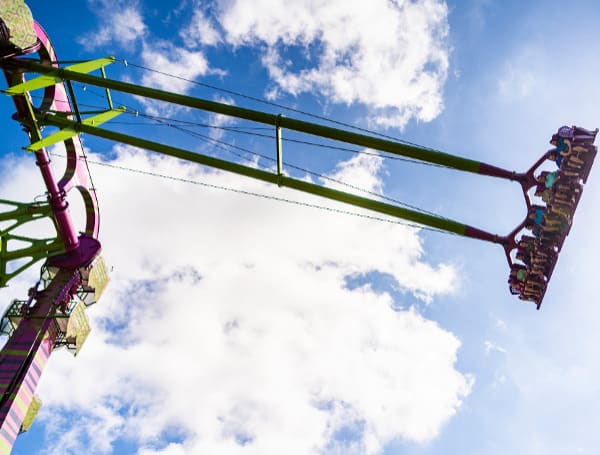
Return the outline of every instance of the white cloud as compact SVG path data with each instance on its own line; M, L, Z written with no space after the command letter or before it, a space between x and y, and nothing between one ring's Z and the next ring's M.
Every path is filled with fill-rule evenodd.
M183 41L190 47L200 45L216 45L222 42L221 36L211 21L206 16L201 8L197 8L194 12L190 23L187 27L181 30L179 34Z
M505 102L512 102L521 101L527 98L531 93L536 84L536 80L532 72L526 69L517 67L512 63L508 62L505 66L502 76L498 83L499 87L499 94Z
M359 154L349 160L337 164L335 172L326 176L327 178L323 179L323 183L328 186L336 186L334 181L338 181L346 183L351 183L355 188L344 186L341 186L340 189L347 192L352 192L362 196L366 196L364 191L375 193L382 193L382 181L379 174L383 166L383 160L380 156ZM375 154L375 150L368 150L369 153ZM355 190L359 188L366 191Z
M221 114L210 113L208 117L208 124L212 126L209 134L210 138L214 140L218 140L222 139L226 131L220 128L224 127L229 126L235 123L236 121L235 117L228 116ZM235 105L235 101L230 97L217 97L212 98L217 102L230 105Z
M486 340L484 343L486 355L490 354L490 352L496 352L504 354L506 354L506 349L493 342Z
M151 44L144 44L141 56L144 65L157 70L146 72L142 78L142 84L145 85L177 93L185 93L191 88L192 84L190 81L209 72L209 65L203 53L199 51L190 51L176 46L169 42L163 41L158 41ZM175 78L168 75L173 75L178 76Z
M56 413L77 412L80 429L69 432L67 450L53 445L47 453L75 453L81 449L77 441L88 439L95 452L107 452L117 437L135 441L143 454L226 453L377 453L386 442L397 437L420 442L431 440L458 408L471 387L471 379L455 369L459 340L413 310L393 311L391 296L364 287L352 290L345 288L345 276L376 271L394 276L401 287L417 295L430 296L451 291L457 280L451 265L425 263L417 230L226 193L97 167L92 170L102 198L102 237L107 261L115 267L111 284L100 303L89 311L95 329L77 360L63 353L54 354L40 386L47 423ZM297 199L298 194L234 176L147 155L119 145L117 164ZM354 428L352 441L335 440L336 433ZM175 431L178 441L163 442ZM38 178L33 169L26 181ZM323 205L323 200L300 197Z
M144 448L138 451L138 455L184 455L187 453L183 445L174 443L172 443L162 449Z
M100 404L84 410L83 414L77 415L77 424L73 426L73 419L59 413L41 418L45 424L47 432L54 435L41 453L45 455L91 453L110 453L114 435L123 430L125 418L113 408L104 404Z
M203 5L195 6L188 24L180 30L179 36L184 42L183 47L158 41L152 35L145 41L142 56L145 65L189 79L208 74L209 65L204 54L196 49L225 44L233 47L252 46L257 51L273 85L264 89L268 98L286 92L295 96L304 93L318 94L335 103L358 104L367 107L367 119L370 124L383 127L404 127L409 120L431 121L443 110L442 92L448 69L447 18L447 5L439 0L392 1L376 0L366 2L359 0L297 1L284 5L278 0L263 0L252 2L236 0L216 0L210 9ZM124 48L148 32L137 4L115 3L101 0L93 4L93 9L102 11L102 25L98 31L80 42L91 49L114 41ZM189 88L189 83L152 73L141 81L167 90L183 92ZM210 74L225 74L213 70Z
M138 39L144 36L147 31L139 5L137 1L92 0L88 0L89 8L96 13L100 19L101 24L99 29L80 38L78 42L88 49L94 49L110 43L116 43L124 48L130 46Z
M194 88L194 79L209 74L225 75L225 72L219 69L210 68L208 61L202 51L192 51L175 45L170 42L157 40L152 42L144 43L141 55L143 65L149 69L142 77L140 84L179 94L185 94ZM166 116L171 115L180 108L175 105L140 97L136 98L147 108L146 113L150 115L159 115Z
M219 9L218 21L226 32L225 40L234 45L266 46L261 59L272 79L280 89L294 95L306 92L320 93L335 102L350 104L361 103L369 108L372 121L383 126L403 127L410 118L427 121L436 117L443 109L442 90L448 69L447 26L447 8L445 3L434 0L423 0L407 2L344 0L314 2L306 0L294 2L283 7L278 0L262 0L250 3L238 0L218 1Z

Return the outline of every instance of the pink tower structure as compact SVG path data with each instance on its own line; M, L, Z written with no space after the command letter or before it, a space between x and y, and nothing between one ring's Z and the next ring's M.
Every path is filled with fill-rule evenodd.
M8 221L9 227L0 231L0 286L4 286L8 280L32 263L49 256L42 270L42 276L37 286L29 290L29 300L17 300L9 307L0 325L0 330L10 337L0 353L0 454L9 454L17 436L29 427L39 408L39 403L34 393L49 356L55 347L64 346L77 354L89 331L83 308L97 300L107 280L102 261L99 256L101 248L98 240L99 218L96 195L87 168L86 159L79 136L64 141L67 157L66 173L60 179L56 179L50 166L50 158L44 147L34 152L47 192L47 204L27 204L5 201L0 203L15 207L12 211L0 213L0 221ZM56 65L56 57L49 39L42 27L34 21L28 8L22 0L0 0L0 64L17 56L37 52L41 61L49 65ZM72 109L64 82L46 87L40 106L34 106L28 93L13 98L16 109L15 119L21 123L33 143L42 137L34 115L37 110L51 110L71 115ZM27 239L14 233L12 229L44 216L52 217L57 233L56 238L49 240ZM87 215L85 231L80 234L76 231L69 212L67 194L76 188L84 200ZM25 82L24 73L1 64L9 86ZM31 246L14 250L9 249L13 240L28 242Z

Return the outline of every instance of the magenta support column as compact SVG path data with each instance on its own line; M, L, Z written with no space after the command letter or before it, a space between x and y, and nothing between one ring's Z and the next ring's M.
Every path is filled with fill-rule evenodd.
M75 250L78 246L78 237L68 212L68 205L65 192L61 190L53 174L50 164L50 159L44 148L36 153L36 163L39 168L48 193L48 197L53 213L59 236L64 243L67 252ZM18 119L26 119L30 116L28 103L24 96L14 96L13 100L17 111L16 115ZM9 86L23 80L23 75L12 73L4 71ZM33 126L25 125L26 131L31 138L34 133Z
M65 250L68 252L75 250L79 245L78 235L68 212L68 203L66 200L66 193L60 190L55 178L50 167L50 159L44 148L36 153L36 163L39 168L48 191L49 202L52 209L54 218L59 236L65 245Z
M64 243L67 253L76 250L79 245L78 235L68 212L68 203L66 199L66 193L54 176L50 164L50 160L46 149L36 152L36 163L39 168L48 193L49 202L52 209L59 236ZM17 113L17 117L22 120L28 135L35 140L39 140L39 131L36 125L28 95L13 97ZM62 111L70 111L71 107L63 84L58 84L45 90L41 108L57 108ZM49 62L56 61L55 52L44 30L35 20L32 24L39 41L39 50L40 58ZM18 72L9 72L5 70L5 75L9 86L24 80L23 74Z

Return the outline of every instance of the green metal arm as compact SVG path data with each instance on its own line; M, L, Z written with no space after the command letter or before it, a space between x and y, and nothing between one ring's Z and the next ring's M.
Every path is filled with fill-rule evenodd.
M113 141L157 152L174 157L242 175L271 183L342 202L394 217L410 221L460 235L473 237L497 243L501 243L500 237L478 230L468 229L467 225L448 219L396 206L314 184L305 181L239 164L155 142L77 122L51 114L36 114L39 124L45 124L74 130L80 133L85 133ZM485 239L481 235L471 236L469 231L474 231L485 234Z
M97 122L77 116L77 121L50 112L33 114L38 123L60 127L61 131L29 147L34 148L54 142L66 135L70 137L82 132L194 162L335 200L380 213L460 235L500 244L506 243L506 238L442 217L385 203L285 176L282 170L281 132L283 128L386 152L422 161L441 165L459 170L515 180L516 173L468 159L416 146L343 130L300 120L164 91L113 80L95 76L82 73L112 62L114 58L108 57L65 69L44 65L32 60L13 60L6 62L21 71L40 72L41 76L26 83L11 87L9 94L18 94L33 87L44 86L51 81L74 81L179 105L203 110L274 126L276 131L277 157L277 174L147 140L99 128ZM114 109L100 115L105 119L117 113Z
M68 69L61 69L44 65L31 60L15 60L9 63L22 70L39 73L61 80L70 80L157 100L216 113L283 128L386 152L425 162L442 165L453 169L514 180L516 173L477 161L404 143L392 141L286 117L188 96L95 76ZM11 88L15 93L23 90L18 85ZM110 62L111 57L105 59Z

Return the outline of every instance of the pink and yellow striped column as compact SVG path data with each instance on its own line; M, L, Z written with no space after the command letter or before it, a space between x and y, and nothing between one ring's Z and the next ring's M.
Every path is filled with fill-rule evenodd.
M0 455L9 454L30 406L39 380L52 350L58 333L54 316L57 306L72 298L72 294L81 282L79 271L60 269L46 289L37 295L35 304L24 317L0 353Z
M30 362L27 361L29 351L26 346L22 345L25 349L8 349L2 351L6 356L2 363L3 367L9 361L12 366L28 365L18 386L10 391L9 387L13 378L10 371L6 371L2 368L0 379L3 392L8 394L0 411L0 454L9 454L15 441L32 401L38 382L52 350L53 341L47 332Z

